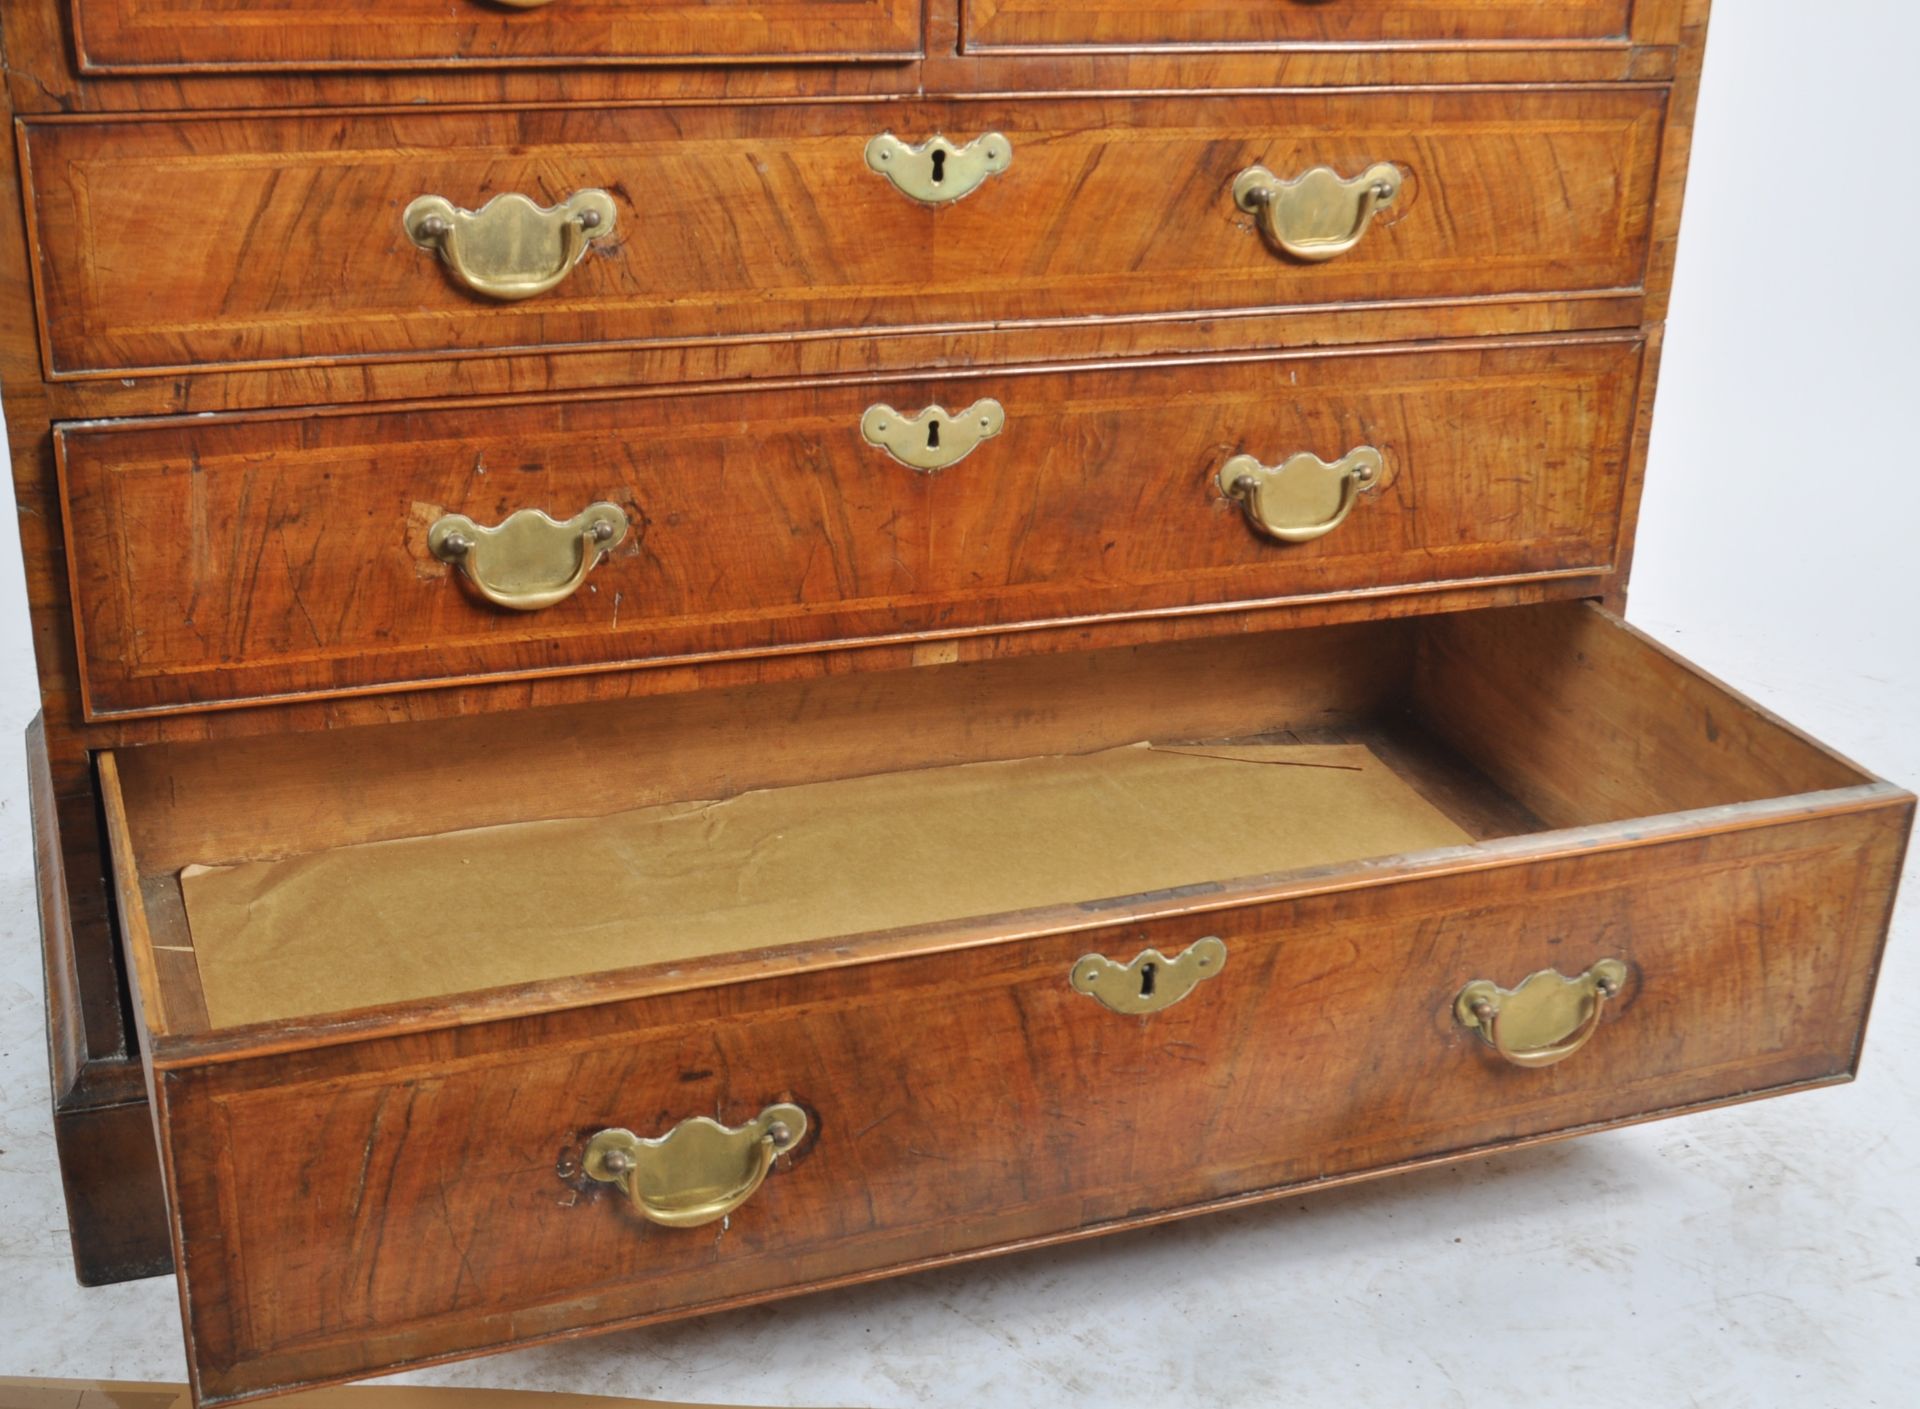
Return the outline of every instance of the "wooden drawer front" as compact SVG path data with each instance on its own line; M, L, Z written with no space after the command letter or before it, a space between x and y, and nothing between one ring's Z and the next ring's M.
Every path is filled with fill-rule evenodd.
M1547 4L1536 0L1275 0L1081 0L964 0L964 37L968 49L1103 48L1174 50L1185 48L1376 44L1448 46L1473 43L1627 40L1634 17L1635 0L1570 0Z
M47 362L57 376L395 356L417 358L787 333L866 335L879 328L1401 300L1633 289L1643 282L1664 89L1595 89L833 106L377 115L28 125L27 136ZM616 221L556 289L515 303L470 294L402 229L401 211L427 193L469 209L508 191L551 205L593 187L612 192ZM1258 164L1283 177L1326 164L1351 177L1389 160L1404 171L1402 192L1351 253L1321 264L1278 254L1232 199L1235 175ZM931 206L909 198L865 164L868 139L889 130L912 142L942 130L958 142L995 128L1011 141L1012 163L959 202Z
M1158 612L1433 582L1599 570L1612 562L1643 344L1627 338L999 373L882 384L725 391L500 407L65 428L59 433L87 698L98 715L721 654L753 654L883 637L956 634L1091 615ZM492 525L527 507L564 519L599 501L623 506L634 528L571 598L540 612L504 612L480 602L427 546L430 526L449 511ZM1303 450L1331 462L1366 444L1383 453L1387 478L1321 539L1285 544L1256 533L1215 477L1240 452L1273 466ZM910 468L862 437L863 412L877 402L911 413L936 403L955 413L984 397L1002 404L1006 428L937 474Z
M371 9L324 0L244 0L210 5L201 0L71 0L81 70L103 73L220 69L241 70L439 67L658 62L730 58L772 60L911 58L920 52L920 0L566 0L528 12L485 0L392 0Z
M1896 877L1904 812L1881 810L1379 886L883 965L163 1074L160 1091L199 1384L210 1400L793 1290L1263 1193L1845 1075L1852 1067L1884 917L1878 905ZM695 1113L744 1120L779 1098L808 1108L816 1133L716 1235L641 1224L612 1192L574 1174L583 1141L605 1125L654 1134ZM1454 995L1474 978L1512 983L1549 965L1575 973L1605 956L1625 961L1631 978L1586 1051L1547 1071L1507 1067L1452 1019ZM1069 987L1069 966L1089 951L1128 960L1150 944L1171 955L1208 934L1225 937L1227 967L1175 1007L1145 1018L1119 1016Z

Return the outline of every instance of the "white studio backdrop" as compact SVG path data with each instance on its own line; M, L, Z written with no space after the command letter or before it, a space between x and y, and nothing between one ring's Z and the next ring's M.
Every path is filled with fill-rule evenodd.
M1721 0L1713 20L1627 615L1872 769L1912 787L1920 782L1920 620L1916 620L1920 477L1900 442L1920 410L1920 275L1912 244L1920 217L1920 184L1892 174L1888 157L1920 140L1920 8L1903 0L1838 0L1812 8L1782 0Z
M1548 1383L1567 1405L1640 1402L1734 1406L1910 1404L1920 1369L1920 892L1910 872L1859 1084L1227 1217L710 1320L426 1371L436 1381L747 1403L1078 1405L1475 1404L1507 1384ZM1900 163L1920 133L1920 7L1909 0L1721 0L1713 25L1629 609L1633 621L1882 776L1920 785L1920 628L1913 615L1920 486L1905 441L1920 401L1920 283L1913 251L1920 191ZM37 705L17 541L0 530L0 898L0 1055L0 1287L0 1373L177 1377L183 1366L170 1280L83 1291L72 1284L48 1125L19 733ZM1218 1321L1218 1341L1169 1335L1171 1310Z

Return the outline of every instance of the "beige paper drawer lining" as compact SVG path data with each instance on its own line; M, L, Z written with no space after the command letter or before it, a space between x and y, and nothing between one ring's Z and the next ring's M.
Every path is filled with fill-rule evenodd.
M183 871L183 889L207 1011L215 1028L436 997L506 985L1046 906L1086 902L1247 875L1466 843L1471 839L1363 746L1244 745L1167 748L1139 745L1076 756L1054 756L900 772L751 792L725 800L653 806L604 817L530 822L337 848L297 857Z

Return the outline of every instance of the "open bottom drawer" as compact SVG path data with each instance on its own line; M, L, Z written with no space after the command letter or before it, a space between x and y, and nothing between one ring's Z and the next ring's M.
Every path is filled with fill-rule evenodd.
M117 883L145 1029L199 1395L212 1402L831 1285L1852 1075L1913 804L1586 604L1565 604L796 683L562 711L130 751L101 759Z

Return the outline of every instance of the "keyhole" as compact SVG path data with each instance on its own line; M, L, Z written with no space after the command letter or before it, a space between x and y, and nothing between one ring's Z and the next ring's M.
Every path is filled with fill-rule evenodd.
M1141 998L1149 998L1154 995L1156 978L1156 964L1149 962L1142 966L1140 994Z
M927 449L936 450L940 448L939 422L933 419L928 425Z
M931 154L932 169L931 174L931 179L934 184L940 184L944 178L944 166L946 155L945 151L937 149Z

